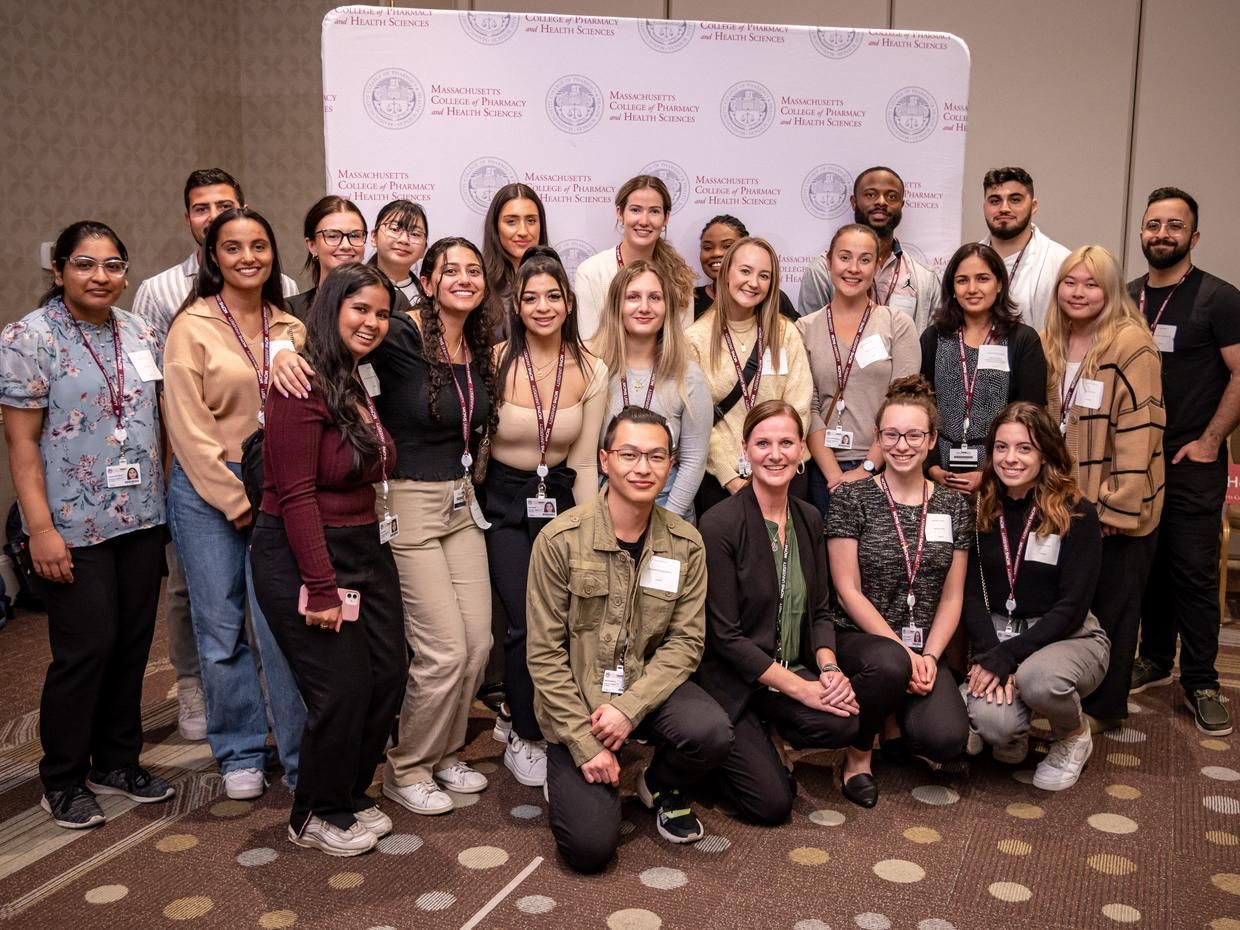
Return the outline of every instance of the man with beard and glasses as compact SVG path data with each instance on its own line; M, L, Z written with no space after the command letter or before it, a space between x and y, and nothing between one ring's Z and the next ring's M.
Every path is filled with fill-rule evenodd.
M990 234L980 242L992 247L1003 259L1009 275L1009 294L1024 323L1039 331L1043 328L1050 304L1055 296L1057 274L1064 259L1068 257L1070 250L1042 233L1032 221L1039 209L1032 178L1025 169L1018 167L1003 167L988 171L983 180L983 215Z
M1180 638L1180 682L1199 731L1218 737L1232 733L1232 722L1221 699L1215 662L1219 643L1219 523L1227 481L1227 439L1240 419L1240 291L1230 284L1192 265L1191 252L1199 240L1197 201L1179 188L1163 187L1150 193L1140 229L1141 246L1148 263L1149 273L1129 283L1129 291L1150 326L1161 355L1166 421L1163 452L1166 458L1165 499L1157 546L1144 599L1139 654L1132 672L1132 693L1171 682L1177 632Z
M879 238L878 267L871 295L875 303L903 311L913 318L919 332L925 329L939 302L939 283L936 274L906 251L894 234L902 218L905 191L903 181L893 169L882 166L865 169L856 179L850 201L854 209L854 221L873 229ZM804 316L822 308L830 301L833 291L825 252L810 263L802 280L798 304L799 313Z

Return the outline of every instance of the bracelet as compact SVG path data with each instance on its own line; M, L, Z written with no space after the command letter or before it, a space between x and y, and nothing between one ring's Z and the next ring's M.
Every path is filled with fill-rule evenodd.
M837 665L833 663L826 663L820 669L820 675L832 672L842 673L842 669Z
M50 527L45 529L37 531L33 533L29 534L29 538L33 538L47 533L56 532L55 527Z
M938 656L932 653L924 652L923 654L923 658L927 658L933 660L937 666L939 660Z

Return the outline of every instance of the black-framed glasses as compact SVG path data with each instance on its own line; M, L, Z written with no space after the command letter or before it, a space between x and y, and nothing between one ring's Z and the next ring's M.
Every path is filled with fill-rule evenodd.
M891 448L895 447L901 439L905 440L910 447L916 447L921 445L929 435L927 431L916 429L907 430L902 432L893 428L887 428L879 431L880 442L884 447Z
M653 466L660 466L670 461L671 456L668 450L660 448L648 451L643 451L626 446L613 449L604 450L610 454L614 454L624 463L630 465L637 465L643 458Z
M129 265L127 261L116 259L99 260L86 256L73 256L66 261L66 267L81 276L86 277L93 275L96 269L102 267L105 273L111 277L120 277L124 275Z
M317 230L316 235L322 238L325 244L332 247L338 246L343 239L347 238L350 244L356 247L364 246L366 241L366 230L354 230L346 231L335 229Z

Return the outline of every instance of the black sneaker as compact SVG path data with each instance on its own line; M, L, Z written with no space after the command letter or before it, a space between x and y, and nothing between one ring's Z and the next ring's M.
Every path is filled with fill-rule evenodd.
M1171 683L1172 677L1170 671L1164 670L1148 659L1138 656L1134 662L1131 676L1130 693L1140 693L1149 688Z
M695 842L701 839L705 834L704 827L679 789L673 788L664 789L660 788L652 789L648 783L647 772L642 772L637 781L637 795L646 808L657 810L657 831L669 842L680 844Z
M155 803L168 800L175 795L175 788L168 780L152 774L136 764L106 772L92 770L86 781L87 787L99 795L118 795L123 796L136 803Z
M89 789L79 783L62 790L48 790L41 799L40 805L53 819L58 826L70 829L85 829L103 824L106 818L94 795Z
M1197 728L1202 732L1212 736L1225 736L1231 734L1233 729L1228 710L1221 700L1219 690L1195 690L1186 694L1186 704L1193 714Z

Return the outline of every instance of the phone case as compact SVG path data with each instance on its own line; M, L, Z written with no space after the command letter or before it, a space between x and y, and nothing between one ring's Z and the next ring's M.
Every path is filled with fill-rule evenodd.
M337 592L341 602L341 617L344 622L354 622L359 620L361 595L358 591L351 589L337 588ZM306 586L302 585L299 590L298 607L298 612L303 615L307 613L308 593Z

